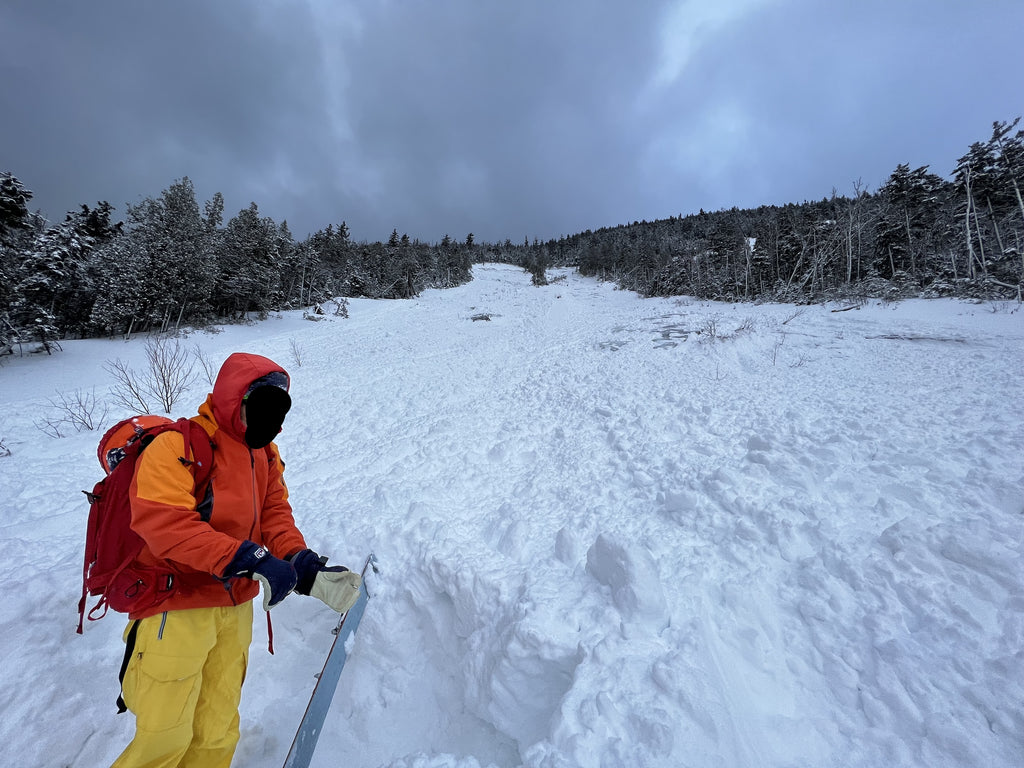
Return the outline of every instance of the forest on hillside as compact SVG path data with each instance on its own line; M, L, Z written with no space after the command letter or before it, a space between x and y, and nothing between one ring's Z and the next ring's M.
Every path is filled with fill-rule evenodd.
M57 349L61 339L176 329L304 307L317 311L326 301L350 297L409 298L428 288L452 287L470 280L472 264L491 261L519 264L542 284L549 266L569 266L648 296L686 295L714 300L807 302L874 297L893 299L912 296L1021 297L1024 272L1024 134L1016 121L994 123L990 138L974 143L956 163L951 179L901 163L874 193L855 183L852 195L835 194L821 201L707 212L609 227L544 241L476 243L473 236L428 243L394 231L387 242L355 242L343 220L296 242L287 225L261 215L255 202L226 221L220 192L200 207L188 177L128 208L119 222L110 203L84 204L56 224L31 211L32 192L11 172L0 172L0 355Z
M856 297L895 298L921 296L1021 297L1024 269L1024 131L1013 132L1021 118L1009 123L995 123L989 140L974 143L959 160L949 181L923 168L900 164L876 193L856 187L851 196L834 194L822 201L695 214L583 233L549 244L549 259L578 266L582 273L615 280L625 287L650 296L689 295L705 299L807 302Z

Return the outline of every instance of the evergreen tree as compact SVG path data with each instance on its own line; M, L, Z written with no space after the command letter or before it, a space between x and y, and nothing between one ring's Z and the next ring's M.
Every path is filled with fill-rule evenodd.
M147 198L135 205L128 206L126 226L120 234L101 247L96 253L90 273L96 288L97 300L90 314L90 323L107 333L131 332L136 329L179 327L182 322L203 319L210 311L209 298L212 292L215 272L214 247L216 233L213 227L215 216L210 216L211 204L207 206L208 217L201 216L191 181L186 177L169 186L158 198Z
M88 205L82 204L78 212L69 212L66 217L66 221L72 221L80 233L89 238L94 246L100 245L121 234L123 230L123 223L112 223L111 216L114 210L112 205L106 201L100 201L94 209L90 209Z
M147 198L137 205L129 205L127 213L128 236L123 245L131 258L116 271L124 276L123 269L134 268L139 271L132 279L138 282L143 299L131 324L164 330L172 326L178 327L183 320L201 317L208 311L215 269L211 232L208 222L201 217L191 181L185 177L164 190L158 198Z
M90 312L89 325L97 331L111 336L123 333L131 334L136 327L143 325L147 306L152 299L146 277L149 260L144 249L134 243L135 233L129 233L103 244L94 252L92 281L96 288L96 297Z
M224 200L221 192L216 192L211 200L207 201L204 206L205 220L209 231L214 231L222 227L223 223Z
M165 314L164 329L173 321L176 328L185 319L205 316L210 310L209 300L213 292L216 269L215 257L211 235L211 222L215 220L216 206L224 204L216 199L207 208L207 217L201 215L191 180L186 177L166 189L161 197L162 210L161 233L171 279L170 294L166 302L170 310Z
M66 263L64 281L58 290L56 301L58 325L62 336L86 334L89 329L92 309L97 296L96 276L98 271L96 249L122 235L123 224L111 221L113 207L104 200L93 209L83 203L77 212L68 213L65 220L63 237L68 244L71 256ZM75 240L83 247L77 249L71 247Z
M20 263L24 257L24 251L30 244L29 234L32 227L32 218L28 211L27 205L33 194L24 187L18 179L8 172L0 172L0 355L8 354L18 339L18 334L10 314L15 296L14 291Z
M10 323L17 330L20 342L37 341L48 353L60 336L59 322L57 316L57 301L68 282L68 276L77 270L83 254L89 247L88 239L81 236L71 220L45 230L36 240L32 249L28 251L17 269Z
M997 247L989 250L993 273L1003 280L1022 282L1024 278L1024 198L1024 130L1011 135L1012 131L1020 121L1019 117L1011 123L994 122L992 135L986 145L989 166L976 187L976 194L982 202L982 210L988 214L988 222Z
M215 283L214 300L218 313L231 317L240 317L250 311L265 313L280 306L283 297L280 289L281 273L278 228L271 218L260 218L257 206L254 201L247 209L243 209L226 224L218 256L218 273Z
M331 298L333 294L333 278L323 263L320 250L313 244L318 241L313 237L302 243L295 243L286 222L282 222L277 231L277 244L281 274L280 284L283 307L288 308L318 304Z
M0 172L0 240L13 230L29 228L29 214L27 205L33 194L22 185L20 181L9 172Z
M992 249L978 204L983 201L985 192L993 187L991 176L993 172L994 159L990 146L976 141L966 154L959 159L955 173L955 182L961 194L962 203L958 208L958 216L962 221L962 229L967 257L966 271L967 277L988 276L988 260L985 248Z
M875 272L890 279L900 270L917 276L919 265L926 256L931 231L935 224L939 208L939 193L944 183L941 178L928 172L927 165L912 171L908 164L900 164L880 190L882 205L877 226Z

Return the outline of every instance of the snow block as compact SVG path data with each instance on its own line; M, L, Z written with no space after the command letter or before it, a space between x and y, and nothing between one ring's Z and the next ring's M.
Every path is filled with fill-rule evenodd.
M656 563L650 553L645 548L616 541L601 533L587 552L587 571L600 583L610 588L614 605L624 618L661 622L667 621L667 606Z

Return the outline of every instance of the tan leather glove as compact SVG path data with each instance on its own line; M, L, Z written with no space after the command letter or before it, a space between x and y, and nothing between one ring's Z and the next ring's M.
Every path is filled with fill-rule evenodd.
M358 598L362 580L360 575L351 571L342 571L322 570L316 574L309 594L319 599L334 610L340 613L345 613L354 605Z

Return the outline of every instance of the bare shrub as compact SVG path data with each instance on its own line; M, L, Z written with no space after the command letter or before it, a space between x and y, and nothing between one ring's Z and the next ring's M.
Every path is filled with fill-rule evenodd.
M777 361L778 354L785 341L785 334L779 334L775 343L772 350L771 357L772 361L772 365L775 366Z
M792 321L800 317L805 314L806 310L805 308L800 308L787 317L781 324L786 325Z
M713 317L709 317L704 322L697 332L705 340L716 340L719 336L719 332L717 318Z
M203 375L206 380L211 386L214 384L217 372L217 368L206 352L197 343L193 348L192 353L195 360L201 369Z
M76 390L70 395L59 394L55 400L51 400L51 405L59 410L78 431L93 431L100 428L105 424L109 409L107 404L98 400L94 389L87 392L83 390Z
M115 383L111 391L115 401L120 406L137 413L148 413L152 410L149 405L149 394L145 384L134 371L123 360L117 359L113 361L106 361L103 368L115 378Z
M0 457L7 457L11 456L11 450L6 446L3 438L0 438Z
M147 368L145 374L139 375L120 359L105 364L106 370L113 375L116 381L112 392L116 401L127 409L140 413L151 413L150 403L157 403L169 415L179 398L196 380L195 362L178 340L156 337L146 342Z
M48 436L59 440L67 435L67 425L58 418L51 415L45 415L34 422L37 429L38 429Z
M295 367L302 367L303 351L303 347L294 337L289 340L289 346L291 355L291 359Z
M754 318L750 317L746 317L734 331L734 335L740 335L754 332L756 327Z
M60 393L49 400L50 410L34 423L39 430L52 437L60 438L71 432L93 431L103 427L109 410L108 405L100 401L96 396L95 391L76 390L70 394Z
M789 367L794 369L803 367L807 363L808 363L810 359L803 355L800 355L797 360L790 362Z
M150 378L150 390L168 415L179 398L196 381L195 363L178 339L162 339L158 337L147 341L146 349Z

